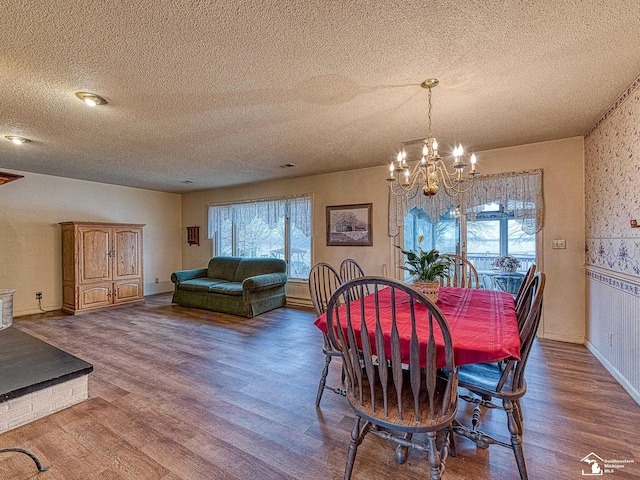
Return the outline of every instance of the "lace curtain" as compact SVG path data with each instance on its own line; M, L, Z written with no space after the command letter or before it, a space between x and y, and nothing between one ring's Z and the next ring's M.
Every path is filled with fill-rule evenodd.
M278 198L240 203L230 203L210 205L208 215L208 238L212 239L224 222L229 221L238 226L249 224L253 219L258 218L262 220L271 228L275 228L281 219L287 217L291 219L293 225L304 233L307 237L311 235L311 195Z
M466 213L470 220L474 222L476 213L482 211L482 206L494 202L503 206L505 213L513 213L515 218L521 225L524 232L528 234L534 234L542 228L544 211L542 183L542 169L532 171L512 172L477 177L473 189L456 197L450 197L443 191L432 197L423 196L420 192L414 197L396 196L389 192L389 236L397 236L407 214L413 208L422 209L428 216L431 222L437 223L442 215L459 206L461 211Z

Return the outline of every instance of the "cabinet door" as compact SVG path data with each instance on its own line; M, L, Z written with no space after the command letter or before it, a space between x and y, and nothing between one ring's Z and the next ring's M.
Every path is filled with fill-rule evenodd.
M114 282L113 287L113 303L123 303L140 300L143 298L141 279L134 279L127 281Z
M78 304L79 310L101 307L110 305L112 302L111 298L112 296L111 291L112 283L107 283L105 284L96 284L79 287L79 300Z
M80 283L84 283L103 282L111 279L111 263L110 250L111 244L110 239L111 229L102 227L78 227L78 256Z
M142 230L134 228L113 228L113 245L114 251L113 280L128 279L126 278L140 277L142 273Z

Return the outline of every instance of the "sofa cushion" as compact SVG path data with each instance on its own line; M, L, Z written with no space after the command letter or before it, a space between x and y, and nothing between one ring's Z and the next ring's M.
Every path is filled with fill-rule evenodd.
M287 281L287 277L285 273L270 273L246 278L242 283L244 291L255 292L266 290L285 285Z
M216 256L209 261L208 267L207 276L208 277L230 281L234 281L238 265L242 259L241 257Z
M228 283L228 281L220 279L204 277L188 280L181 282L179 288L186 291L203 292L208 292L210 287L217 284L222 283Z
M218 283L210 286L208 292L228 295L237 296L242 296L243 289L241 283L233 282L226 282L222 283Z
M286 273L286 265L285 260L273 258L243 258L239 263L235 275L234 282L240 282L249 277L265 274L278 273Z

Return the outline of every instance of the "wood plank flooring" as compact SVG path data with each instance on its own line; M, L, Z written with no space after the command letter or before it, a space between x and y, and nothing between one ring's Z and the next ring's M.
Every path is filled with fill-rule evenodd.
M0 436L0 447L22 447L37 453L50 470L39 474L25 455L0 454L0 479L82 480L101 479L169 480L182 479L342 479L353 416L345 399L327 391L318 410L314 406L317 384L323 364L321 333L313 326L314 316L310 309L282 308L251 319L170 305L170 295L148 296L144 305L68 317L57 312L13 319L15 326L95 365L89 380L89 400ZM613 479L640 478L640 408L583 346L536 340L527 373L529 391L523 401L525 424L524 448L531 479L579 479L588 465L579 461L593 451L602 458L636 461L605 477ZM512 451L495 445L483 451L464 438L457 438L458 457L448 459L445 479L519 479ZM392 445L370 434L359 449L353 479L427 479L428 463L424 455L412 451L405 465L396 465ZM503 411L490 411L483 416L483 429L496 434L507 430ZM330 382L337 385L340 376L339 361L331 366ZM461 401L461 418L467 423L471 409Z

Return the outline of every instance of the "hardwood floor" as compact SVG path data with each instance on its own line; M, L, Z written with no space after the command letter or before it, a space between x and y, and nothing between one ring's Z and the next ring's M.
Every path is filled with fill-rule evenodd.
M97 479L341 479L353 417L345 399L327 391L318 410L314 406L317 384L324 361L321 332L313 326L314 316L311 310L283 308L250 319L170 305L170 295L148 296L144 305L74 316L51 313L14 319L14 326L94 364L94 371L89 378L89 400L0 436L0 447L22 447L37 453L50 470L39 474L25 455L3 453L0 457L0 479L86 480ZM524 449L531 479L577 479L588 465L579 461L593 451L602 458L636 461L609 475L613 479L640 478L640 449L637 438L640 427L640 408L583 346L536 340L527 373L529 391L522 402L525 421ZM458 457L448 459L444 479L519 479L512 451L495 445L483 451L464 438L456 438ZM370 434L359 449L353 479L427 479L428 463L424 455L411 451L406 465L396 465L392 445ZM482 428L498 434L507 430L503 411L485 412ZM340 372L337 360L331 367L329 384L339 384ZM471 409L461 401L461 416L467 424Z

